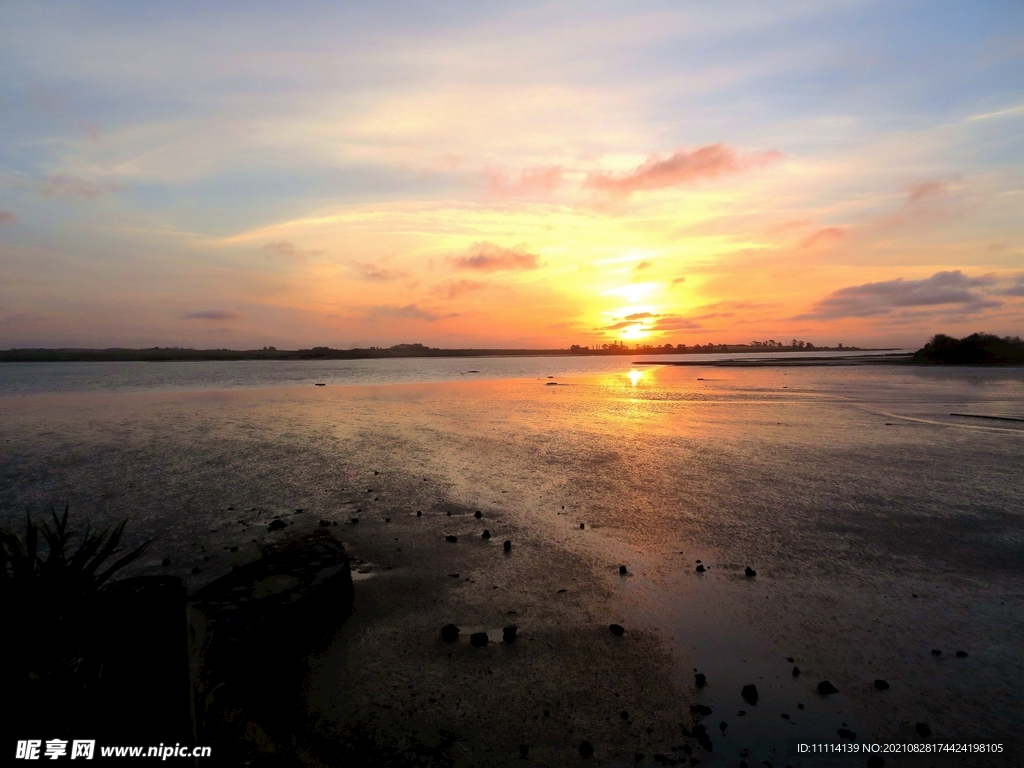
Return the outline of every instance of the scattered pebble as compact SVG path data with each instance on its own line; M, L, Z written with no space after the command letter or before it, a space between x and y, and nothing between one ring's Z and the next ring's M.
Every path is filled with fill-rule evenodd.
M478 648L486 646L488 644L489 640L488 636L486 632L479 632L477 633L473 633L470 638L471 645Z
M942 652L940 649L931 649L931 654L935 656L940 656Z
M192 572L191 570L192 575L195 575L201 572L201 568L197 566L192 568Z
M613 635L619 636L623 635L625 630L621 625L613 623L609 625L609 629Z
M503 639L505 643L513 643L516 639L518 629L517 625L512 624L503 628Z
M803 703L798 703L797 706L798 709L802 710L805 708Z
M580 745L579 749L579 753L583 758L588 759L593 755L594 751L592 746L589 741L584 740Z
M520 746L519 744L520 759L528 759L529 745L521 744Z
M701 573L705 572L706 568L702 565L697 565L695 570L697 571L695 572Z
M747 565L744 572L746 577L751 578L757 575L755 570L748 566Z
M792 670L792 676L794 677L798 677L801 673L801 671L798 666L794 666Z
M624 565L620 565L619 568L619 574L622 575L627 575L628 571L626 566Z
M422 516L422 512L421 510L417 510L416 513L417 517L421 517Z
M787 661L791 663L792 663L795 661L794 657L787 657Z
M163 558L161 565L165 567L170 566L171 562L170 558Z
M827 695L831 694L838 693L838 689L828 681L826 680L821 682L817 685L817 689L820 694Z
M705 687L706 683L706 677L704 673L695 673L695 684L697 688L701 688Z
M790 716L786 713L781 713L781 718L787 720L791 719L790 718Z
M503 544L504 551L508 552L511 551L512 547L512 542L509 540L505 540Z
M580 523L579 527L581 531L582 530L585 530L585 523Z
M359 520L359 518L357 517L352 517L350 521L352 525L353 524L358 524Z
M474 517L477 519L481 519L482 517L482 513L479 509L474 513Z
M457 543L458 539L458 537L454 535L446 535L445 540L448 542L453 543Z
M481 535L481 538L486 540L491 538L491 534L489 530L485 529Z
M959 658L964 658L968 657L968 653L964 651L961 650L956 652L956 657Z
M874 687L878 690L886 690L890 687L886 680L880 679L875 679L874 682Z
M752 684L748 684L743 687L741 692L743 699L752 705L756 705L759 697L756 686Z
M268 525L268 530L273 531L282 529L286 527L286 523L280 519L276 519L271 521Z
M442 638L445 642L452 643L456 642L460 633L459 628L453 624L445 625L441 630L441 634Z
M331 524L331 522L325 519L321 519L317 524L321 527L329 527Z

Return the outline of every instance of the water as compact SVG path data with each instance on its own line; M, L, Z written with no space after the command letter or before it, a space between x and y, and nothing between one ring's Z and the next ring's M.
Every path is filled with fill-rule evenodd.
M527 577L519 586L542 608L558 588L539 554L541 544L587 565L574 578L608 594L616 620L662 638L676 663L667 672L685 698L713 707L707 723L716 745L710 764L732 765L749 748L748 764L800 764L786 754L788 737L833 741L840 726L874 740L898 739L918 722L928 723L937 739L995 739L1021 732L1023 668L1018 642L1024 634L1024 423L968 420L951 412L1024 418L1024 370L1014 369L643 367L617 357L285 363L84 364L60 369L44 364L2 370L7 396L1 398L0 521L65 502L98 525L132 514L132 535L157 539L139 571L161 573L161 557L195 586L255 553L267 536L263 524L275 513L299 526L320 518L343 521L360 509L359 536L413 536L421 522L412 512L450 502L484 510L490 525L515 528ZM758 706L745 705L738 692L747 683L758 685ZM827 678L841 693L820 697L814 685ZM707 689L692 688L694 667L707 674ZM875 677L889 681L889 691L874 690ZM710 569L695 573L698 558Z

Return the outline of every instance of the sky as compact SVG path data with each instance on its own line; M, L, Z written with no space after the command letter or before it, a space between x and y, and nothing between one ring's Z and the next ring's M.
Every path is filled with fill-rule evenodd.
M0 7L0 347L359 347L414 343L445 347L547 347L806 340L818 345L919 346L936 332L1024 334L1024 2L867 2L377 2L5 2Z

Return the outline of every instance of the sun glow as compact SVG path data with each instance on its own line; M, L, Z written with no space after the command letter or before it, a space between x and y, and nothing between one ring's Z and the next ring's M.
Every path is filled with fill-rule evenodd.
M643 371L635 370L630 370L627 375L630 380L633 387L636 387L639 381L641 381L644 375Z

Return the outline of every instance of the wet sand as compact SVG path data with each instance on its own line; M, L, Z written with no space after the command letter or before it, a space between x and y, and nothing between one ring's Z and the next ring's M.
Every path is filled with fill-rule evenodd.
M99 524L130 514L129 534L157 538L141 572L160 572L163 556L195 587L256 554L274 514L304 531L326 518L358 563L355 612L328 651L312 660L306 703L326 734L359 723L394 744L427 744L441 728L457 734L449 750L463 765L516 765L522 743L536 764L574 764L583 738L595 746L591 763L632 764L634 752L681 758L695 703L713 710L702 720L715 744L713 754L692 746L702 764L805 764L786 754L789 736L835 742L840 727L881 742L927 721L935 739L995 739L1021 732L1022 635L1024 429L957 424L950 411L1013 415L1022 403L1020 375L1002 374L976 381L876 368L855 375L850 370L728 371L681 369L567 380L549 388L543 380L119 395L45 395L1 399L5 520L64 501ZM439 628L452 621L464 630L456 646L441 642ZM487 648L471 648L467 635L483 628L493 635ZM511 622L521 627L515 645L492 633ZM755 707L743 701L739 689L753 682L761 695ZM827 678L840 693L821 696L815 686ZM705 689L694 687L694 667L708 676ZM606 629L612 621L628 629L620 639Z

